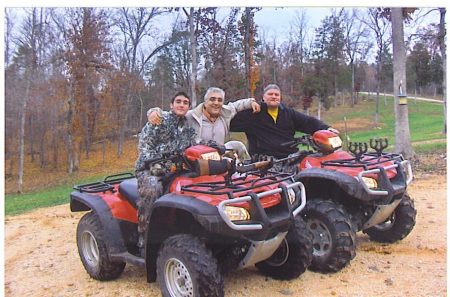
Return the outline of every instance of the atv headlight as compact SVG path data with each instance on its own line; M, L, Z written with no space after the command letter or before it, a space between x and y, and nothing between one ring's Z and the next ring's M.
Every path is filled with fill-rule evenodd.
M373 188L371 189L377 188L378 184L377 186L377 181L375 179L367 177L362 177L362 178L364 182L367 186L369 188Z
M244 208L231 206L225 206L224 211L229 219L232 221L247 220L251 219L250 218L250 215L248 211Z
M291 188L290 187L287 191L288 197L290 204L293 204L294 203L296 198L296 194L294 190Z
M328 140L332 148L338 148L342 146L342 141L340 137L336 136L336 137L329 138Z

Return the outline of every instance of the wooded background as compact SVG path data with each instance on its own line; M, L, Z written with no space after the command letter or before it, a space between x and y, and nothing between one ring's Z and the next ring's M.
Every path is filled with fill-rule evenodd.
M66 168L69 174L79 169L81 153L88 159L94 145L114 145L117 156L122 156L125 139L139 132L146 120L145 112L149 107L158 106L168 110L171 96L177 91L182 90L190 94L194 102L201 102L206 89L212 85L225 89L227 101L252 96L261 99L263 86L274 82L282 88L283 101L307 113L313 99L326 109L340 104L353 105L358 103L358 91L369 91L379 93L394 93L391 21L383 8L351 9L334 9L323 19L318 27L309 26L307 11L298 9L286 41L278 43L276 38L268 40L255 22L255 15L265 8L168 8L156 7L149 8L6 8L5 14L5 177L18 179L18 192L22 191L24 158L28 158L42 168ZM404 9L404 24L411 27L434 11L438 11L441 17L405 35L406 49L406 92L411 95L445 98L445 35L444 8ZM168 15L175 16L168 30L162 30ZM378 121L378 107L374 112L374 122Z

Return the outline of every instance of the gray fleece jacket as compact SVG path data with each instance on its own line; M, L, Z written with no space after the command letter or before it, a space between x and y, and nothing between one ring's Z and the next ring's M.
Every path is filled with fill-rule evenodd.
M230 129L230 122L238 112L251 108L251 103L255 101L253 98L249 98L245 99L242 99L222 105L221 113L218 119L223 122L226 130L224 134L228 138L229 133ZM202 116L204 103L202 102L193 109L188 111L186 115L187 122L189 126L195 130L196 134L197 141L201 141L200 136L202 132ZM148 110L147 114L154 111L159 112L163 111L161 109L156 107ZM225 143L227 139L225 139L223 143Z

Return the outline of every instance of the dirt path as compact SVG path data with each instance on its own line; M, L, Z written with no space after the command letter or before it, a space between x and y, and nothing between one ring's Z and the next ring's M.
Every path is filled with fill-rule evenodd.
M368 241L368 237L362 234L358 235L357 257L344 270L334 274L325 275L308 271L295 281L277 281L263 277L254 269L233 272L225 280L226 296L302 296L306 297L329 296L355 297L372 296L446 296L446 182L445 175L425 175L417 179L410 188L409 193L414 198L418 213L416 226L412 233L400 243L385 245ZM128 265L123 274L118 280L107 282L99 282L91 279L84 270L78 256L75 240L75 230L81 214L71 214L67 205L37 210L20 216L5 217L5 296L122 296L161 296L157 283L146 284L143 270Z

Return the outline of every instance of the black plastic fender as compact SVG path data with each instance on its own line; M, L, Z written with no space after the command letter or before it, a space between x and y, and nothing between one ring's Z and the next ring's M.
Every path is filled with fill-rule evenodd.
M105 239L109 255L128 251L127 250L122 235L118 220L114 218L107 204L100 196L73 191L70 196L70 208L72 212L87 211L92 210L97 214L104 231Z
M219 213L217 207L196 198L192 196L188 196L169 193L157 199L154 204L150 215L148 220L151 220L152 214L156 212L158 209L165 208L175 209L182 210L192 215L193 218L206 230L210 232L217 232L217 225L225 226L225 224L221 218Z
M192 196L187 196L174 194L170 193L162 196L156 200L152 209L156 209L160 207L165 207L181 209L186 211L194 215L219 215L218 211L216 206L211 205Z
M298 173L294 178L296 181L300 181L304 184L307 191L309 190L307 185L309 179L321 179L330 180L334 182L345 192L351 196L360 200L369 201L373 199L378 199L381 197L369 197L372 196L368 194L358 180L354 177L343 173L338 171L324 169L318 168L308 168ZM326 185L323 186L326 187Z

